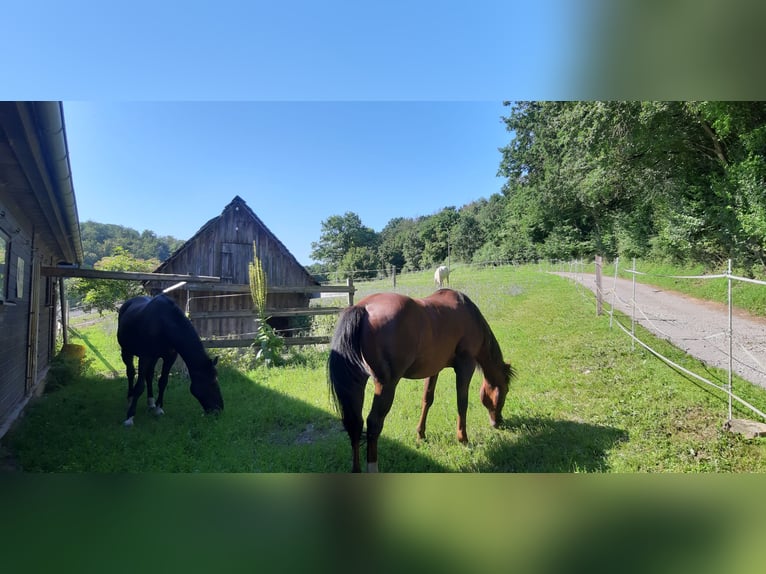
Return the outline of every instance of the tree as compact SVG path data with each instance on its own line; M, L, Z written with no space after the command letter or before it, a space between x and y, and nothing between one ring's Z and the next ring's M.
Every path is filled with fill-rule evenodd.
M380 268L380 261L376 252L371 247L360 247L352 246L346 253L339 264L338 270L347 277L370 279L375 278Z
M81 296L84 304L88 307L97 309L100 315L105 311L114 310L119 303L144 292L140 281L77 278L72 281L71 286L76 293ZM145 260L136 258L121 247L116 247L112 255L101 259L95 263L94 268L99 270L112 271L152 272L159 265L159 261L155 259Z
M333 268L337 268L348 251L353 247L370 249L376 252L378 243L378 237L374 230L363 225L358 215L352 212L347 212L343 215L334 215L322 222L321 236L318 242L312 242L311 258Z
M534 235L536 244L552 243L543 253L590 255L594 251L607 255L625 254L690 260L717 267L728 257L745 268L766 265L766 202L763 191L766 181L766 104L762 102L521 102L513 105L505 124L515 137L504 149L499 174L508 178L508 196L524 197L521 221Z
M393 265L399 270L404 268L406 261L404 254L406 239L406 230L411 229L415 226L415 222L411 219L407 219L399 217L390 220L379 234L380 241L378 249L378 255L381 262L385 265Z
M451 235L451 256L456 260L467 262L471 261L474 253L484 244L484 232L478 220L475 216L461 213L458 221Z
M113 224L104 224L91 221L85 221L80 224L81 235L84 254L84 263L86 267L92 267L96 261L113 254L115 248L121 247L138 259L158 259L163 262L177 249L181 246L183 242L170 236L157 236L153 231L145 230L141 233L133 229Z
M459 218L458 212L454 206L449 206L441 210L437 213L424 219L420 226L420 237L423 243L422 260L420 265L427 266L440 265L447 260L449 252L449 243L453 228L457 225Z

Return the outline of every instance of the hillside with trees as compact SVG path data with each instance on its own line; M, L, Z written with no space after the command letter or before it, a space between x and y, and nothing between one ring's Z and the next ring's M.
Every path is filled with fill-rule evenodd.
M412 219L394 218L378 233L364 226L357 214L349 212L323 221L320 239L312 244L313 272L334 271L365 277L378 269L422 269L446 262L484 263L494 261L529 262L540 258L563 259L596 255L635 257L679 263L701 263L710 268L720 267L729 257L745 273L763 275L766 261L766 102L505 102L510 114L503 118L511 140L503 149L498 174L507 179L500 193L458 208L450 205L433 214Z
M108 271L137 271L152 272L184 242L169 236L158 237L153 231L145 230L140 233L134 229L112 224L105 224L87 221L80 224L85 267ZM97 309L100 313L114 308L115 302L124 300L143 292L141 284L135 281L129 281L75 278L67 280L67 292L70 305L75 306L82 304L89 308Z
M184 241L168 236L157 236L153 231L145 230L139 233L137 230L119 225L98 223L91 221L87 221L80 224L85 267L91 268L101 259L115 255L117 248L121 249L138 259L163 261L182 245Z

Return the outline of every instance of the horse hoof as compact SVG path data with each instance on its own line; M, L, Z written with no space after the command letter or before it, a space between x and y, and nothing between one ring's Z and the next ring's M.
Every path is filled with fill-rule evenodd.
M152 411L154 415L158 416L163 415L165 414L163 409L160 407L156 406L150 411Z
M133 421L133 417L130 417L123 422L123 425L126 427L132 427L134 423Z
M367 465L367 472L370 473L378 473L378 463L376 462L368 462Z

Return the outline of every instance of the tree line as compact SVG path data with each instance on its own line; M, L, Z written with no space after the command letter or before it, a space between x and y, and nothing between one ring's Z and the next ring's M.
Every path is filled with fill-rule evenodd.
M413 218L395 217L379 232L367 227L354 211L332 216L322 222L319 240L312 243L310 272L320 277L338 273L362 278L373 277L382 270L415 271L447 263L527 262L542 259L590 258L595 255L705 264L709 268L719 268L730 258L743 273L764 276L766 261L766 102L525 101L505 103L509 113L504 118L510 143L501 149L497 174L506 180L497 193L459 207L446 206L431 214ZM80 225L86 267L116 255L118 247L141 261L164 261L183 241L119 226L88 221Z
M451 205L425 217L392 219L379 233L369 229L354 212L331 216L322 223L320 239L312 244L311 258L319 262L309 268L315 273L333 271L365 277L394 265L399 270L418 270L451 260L472 263L589 257L599 254L609 257L634 257L678 263L701 263L717 269L728 259L750 275L763 274L766 264L766 102L715 102L601 101L539 102L504 102L510 112L503 118L511 140L501 151L498 175L506 179L499 193L458 208Z
M85 221L80 224L80 229L84 258L84 264L85 268L91 268L101 259L115 255L118 248L141 260L155 260L164 261L185 242L170 236L157 236L155 232L148 230L139 233L137 230L119 225L98 223L91 221Z
M104 224L90 221L80 223L80 228L84 259L84 267L108 271L152 272L184 242L169 236L158 237L153 231L145 230L140 233L134 229L114 224ZM140 282L132 281L74 278L67 280L67 291L70 306L84 305L89 308L94 308L101 312L114 309L115 303L143 293L143 288Z

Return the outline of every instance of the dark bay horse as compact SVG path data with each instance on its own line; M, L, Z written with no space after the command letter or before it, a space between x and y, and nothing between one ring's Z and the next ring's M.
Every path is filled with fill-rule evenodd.
M478 363L484 376L479 398L488 411L491 426L502 423L502 410L514 371L510 364L504 362L500 347L487 322L477 307L465 294L449 289L442 289L423 299L415 299L395 293L381 293L368 296L344 311L340 318L333 337L328 365L330 387L352 445L352 471L361 472L359 449L363 426L362 411L364 392L368 377L373 376L375 394L367 420L367 472L377 472L377 443L386 416L391 408L397 384L401 378L425 378L421 416L417 428L419 438L425 438L427 413L433 401L438 374L444 367L453 367L456 377L457 399L457 440L467 442L466 424L469 384Z
M156 414L163 414L163 399L170 369L179 354L187 365L191 381L190 391L207 413L223 410L223 402L216 371L217 358L212 360L208 356L197 333L190 321L172 299L162 294L155 297L141 296L126 300L119 309L117 338L121 348L121 355L127 371L129 404L125 426L132 426L138 400L146 384L148 407ZM156 364L160 358L164 361L158 382L159 391L156 403L153 397L152 381ZM134 387L136 372L133 362L134 356L138 356L138 377Z

